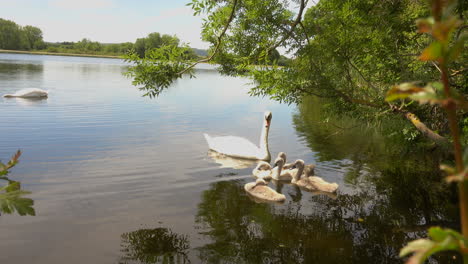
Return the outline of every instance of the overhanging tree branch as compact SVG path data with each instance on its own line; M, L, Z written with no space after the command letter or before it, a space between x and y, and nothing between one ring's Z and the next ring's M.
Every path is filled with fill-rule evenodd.
M222 39L227 31L228 28L234 17L235 11L236 11L236 7L238 0L234 0L231 13L227 22L223 30L217 39L217 43L211 55L208 57L204 59L199 60L195 62L186 68L176 74L181 75L189 70L198 64L201 63L210 61L216 54L217 53L222 42Z
M301 21L302 19L303 10L304 10L306 5L306 1L302 0L301 0L299 10L299 12L295 20L291 26L291 27L283 36L280 41L279 41L268 48L267 53L267 54L271 51L275 49L281 45L285 40L289 38L296 27Z

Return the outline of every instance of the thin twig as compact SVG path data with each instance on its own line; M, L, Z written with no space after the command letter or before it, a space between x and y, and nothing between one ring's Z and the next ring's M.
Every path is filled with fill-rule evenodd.
M303 0L301 0L299 11L299 12L289 31L284 34L282 39L270 47L267 51L268 51L267 54L271 51L275 49L282 44L285 40L289 38L297 25L299 24L302 19L302 15L303 11L305 8L305 1Z
M222 42L222 39L227 31L228 28L234 17L235 12L237 3L239 1L235 0L234 1L231 13L229 18L223 30L217 39L217 44L212 54L208 57L204 59L199 60L195 62L191 65L176 74L181 75L198 64L203 62L207 62L211 60L216 54L217 53Z

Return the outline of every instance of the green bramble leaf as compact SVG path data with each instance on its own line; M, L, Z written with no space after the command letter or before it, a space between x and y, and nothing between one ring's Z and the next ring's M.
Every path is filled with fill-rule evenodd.
M419 102L421 104L429 103L430 104L441 104L446 101L445 95L443 92L443 87L441 83L437 82L427 84L425 87L421 87L412 83L405 83L398 85L393 86L387 93L386 101L393 101L399 99L403 99L408 98L415 101ZM456 97L456 91L452 94Z
M16 191L20 190L21 187L20 182L14 181L10 181L8 185L5 188L6 193Z
M426 260L432 255L436 253L441 251L454 250L460 250L462 245L466 245L466 240L461 234L454 230L450 229L443 229L439 227L432 227L427 231L431 239L420 239L409 242L405 247L400 250L400 257L403 257L413 253L413 255L408 259L407 264L418 264L416 263L422 264Z
M434 246L434 242L428 239L418 239L408 243L405 247L401 249L399 255L400 257L404 257L412 253L416 253L429 250L430 248Z
M418 32L421 33L430 33L434 24L434 20L431 16L431 18L421 19L416 20L416 23L418 28Z
M412 94L424 91L424 88L418 86L413 83L403 83L401 84L393 86L387 93L385 101L386 100L387 102L392 101L399 99L403 99L408 97Z
M26 195L30 193L22 190L20 182L11 180L6 176L9 172L8 170L13 167L19 162L19 158L21 155L21 151L18 150L15 154L6 165L0 163L0 180L8 182L5 186L0 186L0 212L3 213L10 214L16 212L20 215L35 215L34 207L32 207L34 203L32 199L26 198L22 196Z
M8 214L14 213L16 211L20 216L29 215L35 215L35 211L33 207L34 203L33 199L27 198L22 197L30 193L23 191L17 190L19 191L15 191L4 193L0 193L0 212Z
M432 227L428 230L428 234L430 238L436 242L440 242L444 240L449 234L448 232L439 227Z
M440 167L440 169L449 175L454 174L456 173L456 169L453 167L446 164L441 164Z
M425 49L423 51L419 58L422 61L435 61L441 59L443 55L443 45L439 42L433 42Z

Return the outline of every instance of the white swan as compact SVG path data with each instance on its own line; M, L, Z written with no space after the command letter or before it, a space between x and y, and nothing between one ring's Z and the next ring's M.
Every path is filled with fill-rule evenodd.
M267 183L262 179L257 179L256 182L253 182L245 184L244 188L247 193L253 197L258 199L262 201L277 202L284 202L286 199L285 195L279 193L267 186Z
M327 192L334 193L338 188L338 183L329 183L325 181L321 178L316 176L308 176L302 172L304 172L304 160L296 160L294 165L298 170L291 182L291 183L303 188L309 191L316 191Z
M260 139L260 147L258 147L254 144L244 138L232 136L228 136L212 137L207 134L204 134L206 140L208 144L210 149L222 154L229 156L240 158L258 160L264 160L269 161L271 158L270 153L268 147L268 134L272 116L271 112L267 111L264 115L264 119L263 126Z
M284 161L282 158L278 157L275 160L273 168L269 163L268 163L264 161L260 161L257 165L253 170L252 173L254 177L263 179L268 180L272 179L273 178L278 178L280 177L282 166L283 168Z
M48 97L48 92L44 90L36 88L29 88L27 89L23 89L13 94L6 94L2 97L10 98L9 97L28 98L44 98Z

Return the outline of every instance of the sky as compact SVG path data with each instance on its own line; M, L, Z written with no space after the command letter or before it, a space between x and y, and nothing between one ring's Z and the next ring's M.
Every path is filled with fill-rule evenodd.
M183 42L195 48L208 48L208 43L201 41L200 36L202 21L201 17L194 17L191 9L185 5L191 0L64 0L0 0L0 18L11 20L22 26L30 25L40 28L43 33L43 39L48 42L78 41L84 38L103 43L135 42L137 38L146 37L149 33L156 32L164 34L175 35Z

